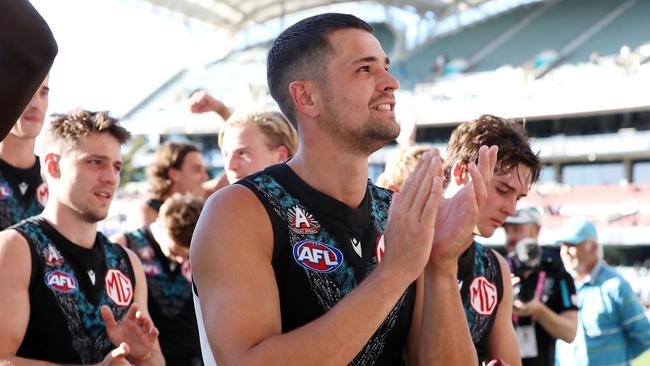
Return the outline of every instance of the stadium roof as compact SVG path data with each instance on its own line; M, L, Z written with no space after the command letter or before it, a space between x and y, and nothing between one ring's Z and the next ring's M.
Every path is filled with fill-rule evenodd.
M143 0L153 5L161 7L183 16L201 21L221 29L225 29L234 33L246 27L282 17L289 14L335 4L351 3L349 0ZM411 11L423 16L427 14L432 15L437 19L441 20L460 11L486 3L491 0L372 0L365 3L384 5L388 7L396 7Z

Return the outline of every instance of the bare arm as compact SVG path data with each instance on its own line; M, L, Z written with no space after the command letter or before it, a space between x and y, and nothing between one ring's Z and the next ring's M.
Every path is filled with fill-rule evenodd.
M205 90L199 90L190 96L189 102L190 112L195 113L216 112L224 121L228 119L232 114L232 112L224 103L208 94Z
M0 1L0 141L4 138L11 129L46 76L58 51L54 38L47 24L27 0L14 0L10 1Z
M380 265L358 286L321 317L288 333L282 333L278 291L271 262L273 243L272 227L266 211L255 195L246 187L235 185L224 188L209 199L201 215L194 234L190 255L194 278L201 301L201 309L210 345L218 365L298 365L325 364L338 365L350 363L384 320L405 290L421 273L426 262L433 235L433 224L428 231L418 224L421 220L412 216L427 215L435 219L436 202L427 205L429 194L416 195L415 190L425 184L412 184L393 200L388 226L385 232L386 250ZM420 169L419 182L431 185L431 178L425 179L426 169Z
M569 343L573 341L576 335L577 329L577 310L567 310L557 314L541 302L541 306L537 313L537 319L542 326L552 337L561 339Z
M502 280L504 292L503 297L498 309L496 319L488 340L487 353L489 359L500 359L511 365L516 366L521 365L521 361L517 336L512 323L512 308L513 304L511 279L509 267L505 259L498 253L494 252L498 259L502 275Z
M458 259L472 242L479 211L487 199L487 191L496 163L498 148L483 146L479 151L479 159L478 166L473 163L468 166L472 180L451 198L442 202L435 226L435 236L428 264L424 273L425 281L422 333L420 348L420 363L425 364L474 365L478 364L478 357L471 337L457 283ZM442 174L442 170L436 174Z

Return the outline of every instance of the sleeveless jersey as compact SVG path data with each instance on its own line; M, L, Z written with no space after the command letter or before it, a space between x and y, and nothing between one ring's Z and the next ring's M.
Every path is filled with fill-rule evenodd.
M162 351L167 364L172 365L202 365L197 325L194 310L191 285L191 275L188 261L181 265L174 261L169 260L164 254L151 233L149 225L126 234L128 247L136 253L141 260L148 284L148 306L150 315L159 332L159 339Z
M35 163L31 168L25 169L16 168L4 161L0 159L0 231L27 218L41 213L47 199L47 189L40 174L40 164L38 158Z
M109 242L101 233L97 233L93 248L84 248L69 241L40 216L27 219L12 227L25 237L30 247L32 268L29 290L30 314L25 335L16 356L67 364L86 364L99 362L115 347L109 340L100 311L101 305L108 305L117 321L123 317L132 303L136 284L131 263L127 254L120 246Z
M368 181L366 194L360 206L354 209L306 184L285 164L278 164L238 182L252 190L265 207L271 219L274 237L274 246L272 263L279 292L283 332L288 332L314 320L326 313L371 273L378 264L383 254L383 232L386 225L391 192L377 187ZM384 322L354 359L350 365L404 365L403 350L410 327L415 297L415 284L412 284L398 301Z
M496 318L499 305L503 297L503 287L502 276L499 262L493 251L474 241L472 244L459 259L459 267L457 276L461 297L473 342L477 351L479 362L486 361L487 343Z

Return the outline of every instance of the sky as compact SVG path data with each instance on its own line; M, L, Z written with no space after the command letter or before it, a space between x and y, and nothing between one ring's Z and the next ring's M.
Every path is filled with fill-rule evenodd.
M158 10L153 12L144 0L29 0L48 23L58 44L59 52L50 73L50 102L48 114L66 112L77 107L93 110L107 110L117 117L124 114L182 68L198 67L219 57L230 48L229 43L218 33L205 26L188 25L178 18Z

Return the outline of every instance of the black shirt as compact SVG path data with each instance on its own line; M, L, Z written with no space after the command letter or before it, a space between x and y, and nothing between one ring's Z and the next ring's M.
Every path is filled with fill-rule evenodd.
M359 207L352 208L306 184L285 164L278 164L238 182L252 190L264 205L272 222L274 237L274 246L272 263L279 292L283 332L287 332L319 318L351 291L369 275L381 259L383 252L383 231L386 225L391 192L374 186L369 180L365 197ZM410 326L415 296L415 284L412 284L397 303L384 322L351 364L358 365L404 365L403 352Z
M17 168L0 159L0 231L27 218L41 213L47 199L47 189L45 184L42 179L40 172L40 164L37 157L35 164L31 168L23 169Z

